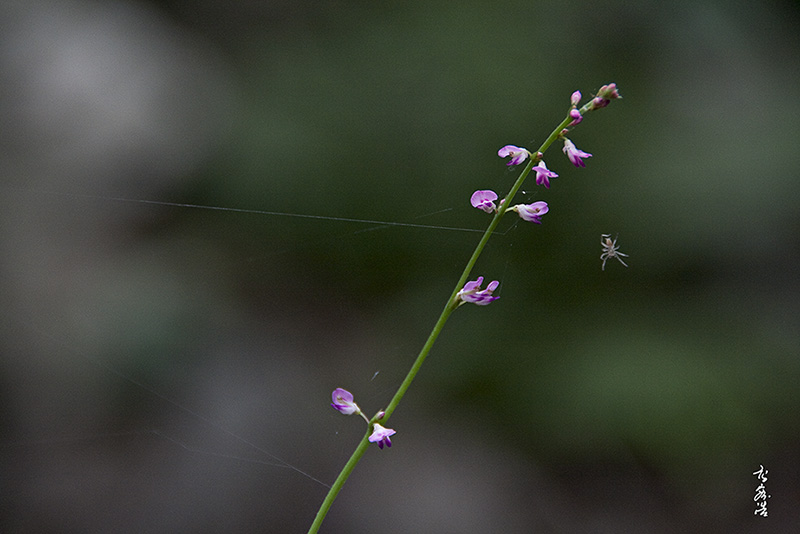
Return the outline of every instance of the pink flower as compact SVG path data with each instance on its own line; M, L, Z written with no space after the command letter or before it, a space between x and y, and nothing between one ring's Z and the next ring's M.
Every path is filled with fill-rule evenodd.
M599 89L597 95L592 101L592 110L599 109L605 107L614 99L621 99L615 83L611 83L603 86Z
M333 391L332 398L334 402L330 405L343 414L348 415L355 413L361 413L360 409L353 401L354 399L352 394L348 391L341 388L338 388Z
M592 157L592 154L590 154L578 149L569 139L565 139L564 142L563 152L567 155L571 163L577 167L585 167L585 162L582 160L585 158Z
M541 217L549 211L549 208L546 202L542 201L538 201L531 204L525 205L516 205L508 210L517 212L522 219L526 221L541 224Z
M486 289L481 289L481 285L484 277L480 276L474 281L468 281L465 285L456 295L456 299L461 301L459 305L466 302L478 305L487 305L500 297L492 296L492 292L499 286L499 281L494 281L489 284Z
M551 187L549 179L552 178L558 177L558 174L548 169L547 168L543 160L531 169L536 172L536 183L539 185L543 185L547 188Z
M583 118L579 111L576 109L572 109L569 113L570 116L573 120L567 125L569 126L573 126L578 124L582 122Z
M496 208L494 201L499 197L496 193L490 190L478 190L473 193L470 201L472 206L488 213L496 212Z
M511 156L512 159L507 163L507 166L516 165L521 163L530 156L530 152L526 149L512 145L507 145L498 150L498 155L501 157L506 157Z
M374 423L373 428L373 432L368 439L369 442L377 442L379 447L379 448L383 449L385 443L386 447L391 447L392 444L389 438L397 432L395 430L386 428L381 425L377 423Z
M582 96L580 91L575 91L571 96L570 100L573 107L576 107L577 105L580 101Z
M603 86L598 90L597 96L607 100L619 99L623 98L619 94L615 83L611 83Z

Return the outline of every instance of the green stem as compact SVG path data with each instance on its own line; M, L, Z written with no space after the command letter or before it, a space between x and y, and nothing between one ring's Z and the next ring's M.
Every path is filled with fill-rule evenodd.
M475 249L428 338L407 375L388 405L383 416L380 420L382 424L386 422L396 408L410 386L433 346L450 315L458 306L455 296L463 287L489 239L497 227L500 221L537 160L536 156L538 152L543 153L557 140L561 132L573 119L568 115L540 146L528 163L506 196ZM317 532L337 495L367 449L369 444L368 438L378 417L372 417L367 432L331 487L316 516L308 533L313 534Z
M317 513L314 521L309 530L309 534L317 533L326 515L342 487L353 470L366 451L369 445L368 437L370 436L371 424L367 432L346 464L331 487L327 495Z

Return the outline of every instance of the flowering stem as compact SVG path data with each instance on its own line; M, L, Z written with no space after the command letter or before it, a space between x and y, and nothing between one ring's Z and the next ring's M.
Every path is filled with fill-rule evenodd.
M382 424L386 422L402 399L425 360L448 319L450 315L459 305L456 296L466 282L472 270L489 239L499 224L508 207L530 172L537 158L533 157L529 161L514 184L484 233L468 262L428 338L404 380L386 408L384 414L380 420ZM342 487L367 449L373 423L377 422L377 415L369 421L369 429L331 487L317 514L314 522L308 532L312 534L317 532L329 509ZM573 119L568 115L542 144L536 152L543 153L557 140L561 132Z
M535 158L531 158L506 196L504 201L493 218L475 249L433 329L406 377L385 410L384 422L388 419L404 395L422 365L448 318L458 305L456 301L456 295L464 285L489 239L499 224L513 198L524 182L533 167ZM539 148L537 152L544 153L557 138L562 129L571 121L571 117L567 117L550 135Z

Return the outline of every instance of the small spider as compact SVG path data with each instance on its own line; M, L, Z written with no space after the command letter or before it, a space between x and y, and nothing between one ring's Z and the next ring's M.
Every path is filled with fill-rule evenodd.
M601 244L603 248L603 252L600 257L602 261L602 265L601 269L604 270L606 262L609 258L616 257L626 268L627 265L620 256L624 256L626 257L629 255L619 252L618 251L619 246L616 246L617 237L612 241L610 238L610 234L601 234Z

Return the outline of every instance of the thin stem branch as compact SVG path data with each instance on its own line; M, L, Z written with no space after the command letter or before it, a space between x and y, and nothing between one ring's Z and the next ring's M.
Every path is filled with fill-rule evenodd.
M558 138L563 129L573 120L569 115L553 131L534 154L510 190L487 228L464 269L429 336L404 380L384 411L384 415L380 420L382 424L388 420L412 383L451 314L459 306L455 296L463 288L473 268L506 211L534 165L537 153L544 153ZM370 420L367 432L331 487L317 514L308 533L313 534L317 532L337 495L367 449L369 444L368 440L377 416Z

